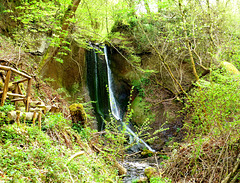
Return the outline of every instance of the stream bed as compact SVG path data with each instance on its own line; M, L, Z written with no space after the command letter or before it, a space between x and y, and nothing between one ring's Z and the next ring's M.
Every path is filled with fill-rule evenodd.
M145 177L144 172L144 170L148 167L153 167L157 168L156 163L149 162L143 159L130 159L132 160L127 160L122 163L122 164L127 170L127 175L123 178L123 182L126 183L132 183L133 180L140 179L141 177Z

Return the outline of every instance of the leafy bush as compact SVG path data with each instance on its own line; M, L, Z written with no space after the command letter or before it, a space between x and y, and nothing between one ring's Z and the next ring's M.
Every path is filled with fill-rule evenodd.
M240 77L231 75L227 73L223 76L220 70L218 71L213 71L211 77L210 81L203 81L197 84L198 88L193 91L188 99L188 104L186 104L186 108L190 113L189 115L191 116L192 122L188 127L196 133L204 135L211 133L215 135L219 135L227 132L239 123L240 117L240 99L239 97L240 93L239 89L240 85L238 81L239 81Z
M240 75L232 75L222 70L212 71L212 72L208 80L200 80L196 87L190 94L186 100L186 111L187 113L184 127L187 132L186 144L181 144L178 150L175 149L176 153L172 156L166 165L165 170L165 175L172 179L175 182L181 181L183 174L186 181L195 180L198 182L207 182L210 180L214 182L220 182L224 179L229 176L229 172L234 176L236 176L234 170L234 165L239 156L240 122L240 105L239 107L240 97L239 85Z

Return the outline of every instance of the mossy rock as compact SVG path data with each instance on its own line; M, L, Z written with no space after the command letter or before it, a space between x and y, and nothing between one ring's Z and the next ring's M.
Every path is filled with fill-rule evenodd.
M78 103L75 103L69 106L70 113L72 117L72 122L74 123L78 123L78 124L80 123L81 125L85 125L87 120L87 116L84 109L82 104Z
M153 178L151 177L156 177L157 176L157 172L156 168L151 167L147 167L144 171L144 173L147 177L149 179Z
M153 152L147 149L146 149L142 151L141 154L142 157L149 157L153 156Z
M146 106L148 105L141 96L137 96L134 100L131 105L131 109L133 110L132 120L139 126L143 126L141 125L147 120L148 116L146 110Z
M220 66L230 73L235 75L239 75L240 73L238 69L232 64L232 63L224 61L222 62L221 62Z

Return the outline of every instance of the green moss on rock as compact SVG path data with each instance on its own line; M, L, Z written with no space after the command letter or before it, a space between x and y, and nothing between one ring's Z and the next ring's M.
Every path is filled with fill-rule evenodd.
M82 104L78 103L75 103L69 106L70 113L72 117L72 122L75 123L79 124L80 123L83 127L86 124L87 120L87 116L84 109Z
M156 169L152 167L149 167L144 170L144 174L146 175L148 179L152 179L150 178L157 176L157 170Z
M131 106L132 110L133 110L133 114L132 119L138 126L140 126L146 121L148 117L146 113L146 108L147 104L143 99L142 97L138 96L134 99L134 100Z
M232 74L237 75L239 75L240 73L238 69L231 63L229 62L224 61L222 62L221 62L220 66L224 68L225 69L227 69L225 70Z

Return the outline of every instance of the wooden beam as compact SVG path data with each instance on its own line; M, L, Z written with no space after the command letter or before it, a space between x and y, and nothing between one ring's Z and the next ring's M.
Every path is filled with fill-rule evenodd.
M16 84L27 81L28 79L29 78L24 78L24 79L17 81L16 81L11 84Z
M19 85L20 84L17 84L18 90L18 91L22 96L23 94L23 93Z
M11 67L5 66L0 65L0 69L7 71L11 70Z
M8 71L11 70L11 71L16 73L20 75L29 79L31 79L31 76L28 75L22 72L7 66L4 66L0 65L0 69Z
M1 102L1 106L3 106L7 96L8 87L10 79L11 74L11 70L8 70L6 77L6 79L4 85L2 96Z
M22 101L26 99L24 98L15 98L17 99L12 99L11 102L13 102Z
M18 97L26 97L26 95L22 95L20 94L7 92L8 97L9 96Z
M29 79L33 78L32 77L26 74L15 69L11 68L12 71L20 75Z
M15 86L15 91L13 92L18 93L18 86ZM17 101L13 101L15 102L16 109L17 107ZM17 85L18 85L18 84L17 83Z
M36 111L34 111L33 118L33 128L35 125L36 118L37 114Z

